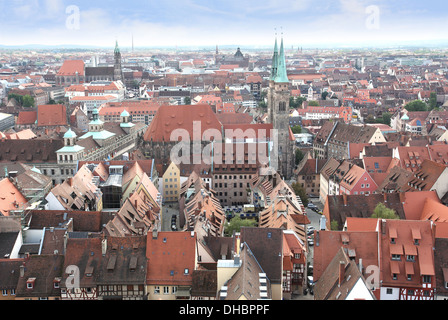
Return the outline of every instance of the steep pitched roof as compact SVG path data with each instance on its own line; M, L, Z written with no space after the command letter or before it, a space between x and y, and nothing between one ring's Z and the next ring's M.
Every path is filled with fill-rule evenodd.
M352 291L353 288L360 279L364 282L364 279L356 263L351 260L344 249L340 248L327 267L321 276L319 281L315 284L315 300L345 300ZM372 299L376 300L372 293L368 290Z
M16 125L34 125L37 119L37 111L20 111L18 115L18 117L16 121Z
M434 276L435 270L433 256L433 234L434 230L431 221L399 220L383 220L381 224L381 252L380 267L383 271L382 278L384 286L421 286L421 276L425 275ZM415 262L409 262L405 259L397 260L392 260L392 253L404 255L415 255ZM419 244L415 246L414 239L419 239ZM411 281L406 278L408 274L412 275ZM412 272L407 268L412 264ZM397 279L393 280L393 274L396 274ZM396 239L392 245L391 238Z
M315 240L313 266L313 280L321 283L320 278L325 271L332 260L340 249L343 249L347 254L358 266L362 261L362 266L365 267L369 265L378 265L378 235L375 229L374 230L366 229L364 225L360 224L363 228L360 230L342 231L315 231ZM372 226L377 224L377 219L367 219L366 221ZM366 272L364 268L362 272Z
M83 60L65 60L63 64L59 70L57 74L59 76L75 76L77 71L79 76L84 76L85 72L84 68L86 66L85 65Z
M414 171L412 176L408 179L407 184L402 187L402 191L416 191L414 190L427 191L431 189L444 171L448 167L443 164L437 163L428 159L424 159L419 169Z
M155 236L148 235L147 240L147 247L146 256L148 260L147 266L146 285L167 285L188 286L192 286L192 274L195 269L196 241L196 234L192 235L188 232L158 232Z
M171 141L171 135L174 130L179 129L186 130L189 136L187 137L192 141L197 138L201 141L203 132L209 129L214 129L221 134L221 124L209 105L205 104L200 104L196 105L177 105L173 106L165 105L160 107L156 115L152 121L144 135L144 140L149 141L160 142L164 141L166 142ZM194 122L200 122L200 131L194 131L194 129L199 129L199 127L194 127ZM175 141L178 141L178 137L175 137Z
M226 286L228 287L226 300L237 300L241 299L248 300L257 300L261 299L260 280L260 274L264 272L260 264L257 259L257 256L249 249L251 248L244 242L239 257L241 264L238 269L228 281ZM267 283L267 298L271 297L270 283Z
M384 194L354 195L331 195L327 197L323 213L326 217L328 226L330 226L331 221L338 221L339 230L341 230L345 223L347 217L359 217L370 218L373 213L375 208L379 203L383 203L386 207L394 210L401 220L406 218L403 208L402 199L399 193L386 193Z
M5 179L0 180L0 191L1 189L0 198L0 215L9 216L11 211L17 210L27 204L28 202L27 200L17 188L8 178L3 178Z
M267 276L270 280L272 284L279 284L282 280L282 273L283 257L282 259L283 232L281 229L269 228L257 228L241 227L241 243L247 243L250 248L252 253L256 256L260 266L264 269Z
M37 108L37 127L56 126L63 126L67 125L67 120L66 109L65 105L59 104L54 105L39 105Z
M19 278L16 291L16 297L60 297L60 288L55 288L54 283L56 278L61 279L63 272L64 255L59 254L57 255L51 254L53 255L30 255L28 259L25 259L25 263L24 276ZM27 282L32 280L34 284L32 289L27 289Z

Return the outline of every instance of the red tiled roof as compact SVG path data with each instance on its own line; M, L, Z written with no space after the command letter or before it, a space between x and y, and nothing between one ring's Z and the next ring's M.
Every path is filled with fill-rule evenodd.
M197 105L177 105L173 106L165 105L160 107L156 115L149 126L144 136L144 141L155 141L153 142L171 141L171 135L174 130L179 129L183 129L187 131L189 135L189 139L192 140L197 138L202 139L202 134L208 129L215 129L221 132L221 124L209 105L205 104L199 104ZM200 132L193 132L194 126L194 122L200 122Z
M85 65L83 60L65 60L59 71L57 74L59 76L75 76L76 72L78 72L79 76L84 76L85 72L84 69Z
M24 196L20 192L9 179L5 178L6 179L0 180L0 191L1 189L0 197L0 215L9 216L9 212L12 210L18 210L22 206L28 202Z
M156 239L148 233L147 242L147 251L146 256L148 260L147 267L146 284L151 285L155 284L166 285L192 285L192 275L195 267L196 243L196 234L192 237L189 232L159 232ZM188 269L188 274L184 274L186 269Z
M66 109L65 105L59 104L54 105L39 105L37 113L38 127L53 126L63 126L67 125L67 120Z
M17 125L30 125L35 124L35 123L37 119L37 112L35 111L20 111L16 122Z

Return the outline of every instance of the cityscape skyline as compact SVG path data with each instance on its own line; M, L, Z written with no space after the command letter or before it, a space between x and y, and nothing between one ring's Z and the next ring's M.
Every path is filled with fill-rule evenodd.
M444 3L430 0L423 3L418 1L350 0L295 1L289 0L244 1L243 3L235 1L170 0L161 2L134 0L131 5L117 1L96 1L92 3L85 1L51 0L11 1L0 0L0 27L3 31L0 35L0 47L38 46L105 47L111 47L117 39L121 47L131 47L133 40L135 48L180 47L246 46L264 48L272 46L275 36L284 36L286 48L295 47L311 48L320 47L381 47L407 45L412 46L448 46L445 28L441 28L448 17L444 9Z

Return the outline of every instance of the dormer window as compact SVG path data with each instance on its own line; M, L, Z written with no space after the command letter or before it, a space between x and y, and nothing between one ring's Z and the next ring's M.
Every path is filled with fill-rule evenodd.
M34 287L35 282L36 278L29 278L27 281L27 289L33 289Z
M394 238L390 238L391 244L395 244L396 243L396 239Z
M60 278L55 278L53 282L54 286L54 288L58 289L60 288L60 284L61 280Z

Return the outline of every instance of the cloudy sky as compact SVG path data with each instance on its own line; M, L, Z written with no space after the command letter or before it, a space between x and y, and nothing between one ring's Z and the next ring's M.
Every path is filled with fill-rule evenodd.
M0 0L0 45L81 45L111 47L117 39L121 47L130 47L133 35L135 47L236 45L243 46L271 46L277 29L278 34L283 33L286 46L319 47L330 45L385 46L404 43L417 45L431 41L444 41L448 46L448 5L446 1L434 0L419 1L415 0L211 0L108 0Z

